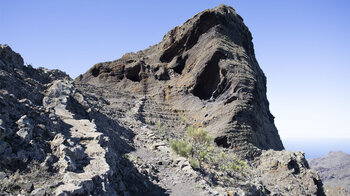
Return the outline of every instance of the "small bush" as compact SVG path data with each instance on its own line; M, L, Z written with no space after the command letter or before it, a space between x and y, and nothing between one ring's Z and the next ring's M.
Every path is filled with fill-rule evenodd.
M190 159L190 161L189 162L192 167L192 168L196 169L200 168L200 164L198 160L194 159Z
M194 143L204 145L210 145L211 141L212 141L212 137L209 135L207 131L206 131L202 128L195 128L191 126L187 128L187 135L188 139L193 141Z
M247 166L247 164L243 161L236 157L235 155L231 154L226 154L223 156L224 153L222 152L223 153L219 156L215 156L210 160L212 164L218 168L220 170L229 172L236 171L240 171L242 172Z
M173 150L179 155L187 158L191 155L193 150L192 145L187 143L186 141L180 140L172 140L171 142L171 146L172 150Z
M129 160L131 162L136 162L137 161L137 157L135 155L131 154L125 154L124 157L125 158Z
M193 151L192 156L193 158L197 159L198 163L199 163L199 167L201 167L201 162L206 160L207 158L210 154L212 150L212 144L211 146L212 141L212 137L202 128L197 128L190 126L187 130L187 140L191 143L193 147Z
M242 172L247 167L246 163L238 158L233 154L229 154L224 152L220 149L214 147L213 138L203 128L199 128L191 126L187 128L185 140L171 140L171 148L179 155L188 158L192 167L196 169L202 168L202 162L205 162L220 170L229 172L238 171Z

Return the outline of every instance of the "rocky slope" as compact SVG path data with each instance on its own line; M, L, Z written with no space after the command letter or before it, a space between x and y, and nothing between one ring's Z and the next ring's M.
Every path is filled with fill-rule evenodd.
M113 90L140 96L146 96L147 101L152 101L168 105L171 110L187 119L189 123L204 126L215 138L215 142L220 146L234 148L248 156L253 156L261 149L269 149L282 150L283 146L274 123L274 119L269 110L269 104L266 97L266 78L255 58L251 34L241 18L233 9L226 6L220 6L214 9L205 11L196 15L181 26L176 27L167 33L160 43L145 50L134 53L125 54L122 58L115 61L96 64L86 73L77 78L75 82L100 86L113 85ZM150 121L155 120L145 114L145 119Z
M327 195L350 195L350 169L349 171L350 165L350 155L346 153L340 151L336 152L332 151L324 157L312 159L309 159L310 166L316 170L317 170L325 186L326 191Z
M22 58L9 47L1 44L0 53L0 75L1 85L0 102L1 106L0 117L1 130L0 135L0 163L1 167L0 186L2 193L31 193L35 195L43 195L47 192L63 196L65 192L74 194L91 193L95 191L108 191L114 193L108 181L113 174L112 165L106 162L109 155L107 139L99 130L97 126L92 120L86 110L89 106L85 103L83 95L78 92L73 85L73 81L63 72L56 70L47 70L43 68L35 69L29 66L24 66Z
M324 195L321 181L315 171L310 169L303 153L285 151L274 124L266 96L266 79L255 58L251 35L240 16L230 7L222 5L212 9L203 11L168 33L159 44L137 53L129 53L115 61L96 64L90 70L73 81L63 72L56 70L37 69L23 65L23 59L6 45L0 46L0 193L5 194L62 195ZM178 156L172 149L170 144L177 139L182 139L187 135L189 127L204 128L213 136L203 153L211 153L212 157L203 156L203 161L200 167L196 167L188 158Z

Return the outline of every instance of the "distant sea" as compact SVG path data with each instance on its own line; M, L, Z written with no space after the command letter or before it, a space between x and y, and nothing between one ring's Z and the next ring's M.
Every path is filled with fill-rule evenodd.
M326 155L331 151L342 151L346 153L350 154L350 138L281 138L283 143L286 150L293 151L300 151L305 152L305 156L307 159L312 158L318 158Z

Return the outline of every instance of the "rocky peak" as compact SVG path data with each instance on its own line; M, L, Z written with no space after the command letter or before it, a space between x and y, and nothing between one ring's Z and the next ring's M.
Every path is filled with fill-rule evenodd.
M227 36L228 39L238 45L243 46L248 53L254 54L253 47L251 43L252 37L247 27L244 25L243 20L235 11L233 8L225 5L221 5L213 9L209 9L202 12L196 15L192 18L187 21L180 27L176 27L166 34L163 39L161 43L162 47L164 50L163 54L161 54L160 59L161 62L169 62L175 57L189 50L196 44L203 34L210 33L210 31L216 32L215 33L211 39L223 38L223 36Z
M285 151L270 113L266 96L266 79L255 58L250 34L242 19L228 6L222 5L198 14L180 26L170 31L160 43L142 51L126 54L118 60L97 64L74 81L61 71L23 66L23 60L7 46L1 46L0 64L0 195L167 195L171 194L178 195L323 195L322 183L315 171L309 169L303 153ZM182 149L183 153L177 153L176 146Z
M223 4L215 8L206 10L196 15L180 26L175 27L165 35L160 43L136 53L128 53L118 60L96 64L88 71L75 80L79 83L92 84L98 86L108 86L123 92L145 97L156 104L163 103L168 105L172 111L183 111L179 115L185 117L191 124L199 124L209 130L215 138L216 143L220 146L234 148L249 156L256 153L258 149L271 149L282 150L283 146L274 123L274 119L269 110L269 106L266 96L266 79L255 58L251 34L240 16L230 7ZM148 118L147 114L144 118Z
M0 66L8 66L12 67L21 68L24 64L23 60L20 54L17 53L13 51L12 50L8 45L4 44L5 45L0 44Z

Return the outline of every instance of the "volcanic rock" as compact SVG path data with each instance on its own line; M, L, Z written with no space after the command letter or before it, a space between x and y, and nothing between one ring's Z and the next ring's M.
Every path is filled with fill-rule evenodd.
M87 112L88 107L83 95L74 87L72 79L63 72L56 70L49 70L42 68L35 69L30 66L24 66L22 58L7 45L0 45L1 50L0 57L0 106L1 131L0 136L0 169L7 177L0 180L0 193L12 194L17 193L22 189L35 195L43 195L50 194L61 195L78 193L83 194L99 194L96 192L107 192L111 194L117 194L111 187L108 179L117 174L117 169L112 167L107 162L107 156L116 156L113 150L108 150L108 136L104 136L94 122L96 118L103 122L102 117L96 117L92 119L89 115L93 115L94 111Z
M196 124L206 128L215 138L217 145L235 149L248 157L258 153L259 149L267 149L282 150L283 146L274 123L274 118L269 110L269 104L266 97L266 78L255 58L251 34L240 16L230 7L222 5L214 9L203 11L187 21L183 25L176 27L167 33L159 44L152 46L145 50L134 53L128 53L118 60L96 64L88 71L76 79L77 83L109 88L111 92L116 91L134 95L134 99L129 99L130 104L134 102L142 96L146 99L146 105L166 105L168 109L165 116L180 116L186 119L188 124ZM142 118L149 121L155 120L151 113L159 113L158 108L147 109L142 114Z
M310 169L302 153L284 151L283 146L274 123L274 118L271 114L266 96L266 79L255 58L251 35L240 16L230 7L222 5L215 8L203 11L166 34L160 43L142 51L125 54L122 58L115 61L96 64L88 71L74 80L59 70L36 69L23 63L23 59L7 45L0 45L0 194L10 195L21 194L26 190L35 195L256 195L323 195L322 183L315 171ZM209 158L198 168L191 159L177 155L171 148L170 143L177 139L183 139L189 127L204 128L214 137L210 147L202 152L211 149L218 153ZM231 162L215 160L221 157L231 157ZM228 165L227 169L220 169Z

